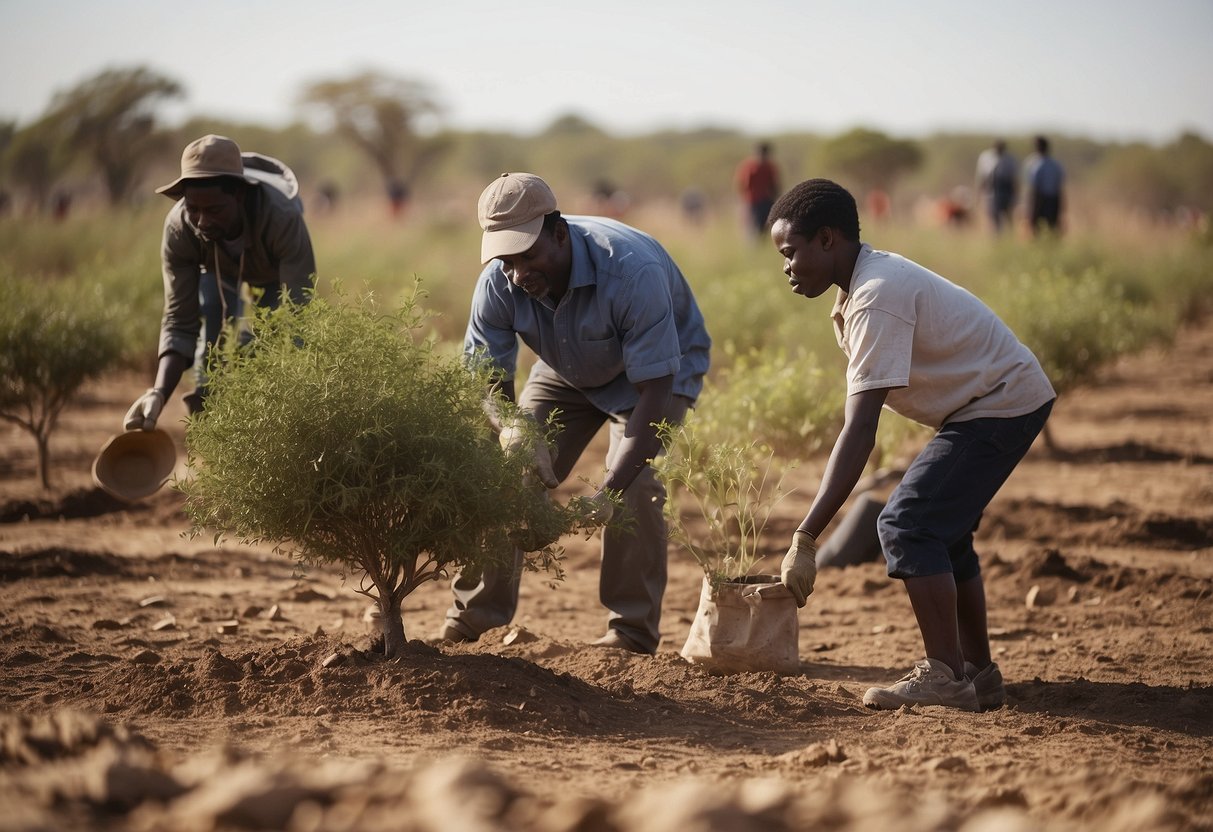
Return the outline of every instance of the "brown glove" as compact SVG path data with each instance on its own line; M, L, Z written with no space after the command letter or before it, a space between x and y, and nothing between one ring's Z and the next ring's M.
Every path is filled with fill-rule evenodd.
M545 441L541 438L531 439L526 430L516 423L504 426L498 438L502 448L508 453L518 452L528 441L532 441L533 473L545 487L550 489L559 486L559 481L555 473L550 449Z
M807 532L798 530L794 534L792 543L781 564L780 581L787 587L794 597L798 607L803 607L808 597L813 591L817 571L816 564L816 554L817 548L815 538Z

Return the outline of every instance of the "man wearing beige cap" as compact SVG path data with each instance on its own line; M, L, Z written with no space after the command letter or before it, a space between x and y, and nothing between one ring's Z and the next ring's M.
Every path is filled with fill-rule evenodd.
M539 442L535 447L535 475L550 489L565 479L603 423L610 425L604 482L594 497L605 525L614 511L606 492L620 492L630 521L603 528L600 598L608 610L608 633L593 644L652 654L658 646L661 605L666 583L667 533L662 514L666 493L647 462L662 450L654 425L664 420L679 423L700 392L709 363L710 339L691 289L674 261L655 239L619 222L601 217L561 216L554 193L540 177L525 173L506 173L488 186L479 200L483 270L475 287L464 345L468 357L487 358L499 374L499 389L507 399L515 400L515 371L519 339L538 356L518 400L521 409L543 425L551 417L557 428L552 449ZM483 631L509 623L517 607L522 552L518 552L512 569L487 569L482 576L459 576L453 584L454 600L441 636L456 641L476 640ZM503 445L519 440L508 425L500 434Z
M217 340L224 325L239 319L242 283L264 290L257 303L270 309L278 306L283 286L295 302L305 303L314 278L315 260L293 173L276 159L242 151L233 139L209 134L190 143L182 153L180 177L156 191L175 201L164 223L161 253L165 300L159 343L159 361L154 385L132 404L124 420L125 429L153 430L167 398L172 394L185 370L193 364L197 371L196 390L185 398L191 414L201 410L205 396L205 368L208 350Z

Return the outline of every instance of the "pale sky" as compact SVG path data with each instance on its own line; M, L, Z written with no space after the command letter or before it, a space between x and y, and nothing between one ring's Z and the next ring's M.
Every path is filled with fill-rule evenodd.
M166 0L0 0L0 118L26 123L44 111L52 96L105 69L144 65L184 84L188 96L168 116L209 115L279 127L297 114L293 103L304 83L371 69L427 82L445 108L443 120L450 127L532 132L571 112L615 133L630 134L661 128L729 127L755 135L787 129L830 134L859 125L909 137L939 130L998 133L1053 132L1110 140L1168 141L1187 129L1213 139L1213 0L1024 0L994 4L971 0L832 0L704 0L662 3L658 0L336 0L210 0L183 4Z

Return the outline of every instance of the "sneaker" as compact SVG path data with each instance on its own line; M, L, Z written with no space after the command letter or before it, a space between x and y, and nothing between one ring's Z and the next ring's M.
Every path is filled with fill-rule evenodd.
M997 664L992 661L986 668L979 670L974 664L965 661L965 675L972 681L975 688L979 706L984 711L1002 707L1006 701L1006 692L1002 675Z
M893 710L905 705L939 705L971 711L979 710L976 691L973 682L967 677L957 680L949 667L941 661L927 658L918 662L910 673L887 688L872 687L864 694L863 705L876 709Z
M599 647L607 647L621 649L634 653L647 655L651 655L653 651L645 649L616 629L612 628L608 630L607 634L593 641L589 642L590 646Z

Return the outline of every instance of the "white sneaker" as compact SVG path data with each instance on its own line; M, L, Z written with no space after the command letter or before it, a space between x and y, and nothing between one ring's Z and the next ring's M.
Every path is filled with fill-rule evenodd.
M871 687L863 696L863 705L876 709L893 710L905 705L938 705L970 711L980 710L974 683L967 676L957 680L949 667L941 661L927 658L916 663L912 671L897 682L886 688Z
M974 664L965 661L965 674L973 683L977 696L979 707L984 711L1002 707L1006 701L1006 692L1002 675L998 666L995 662L991 662L986 668L979 670Z

